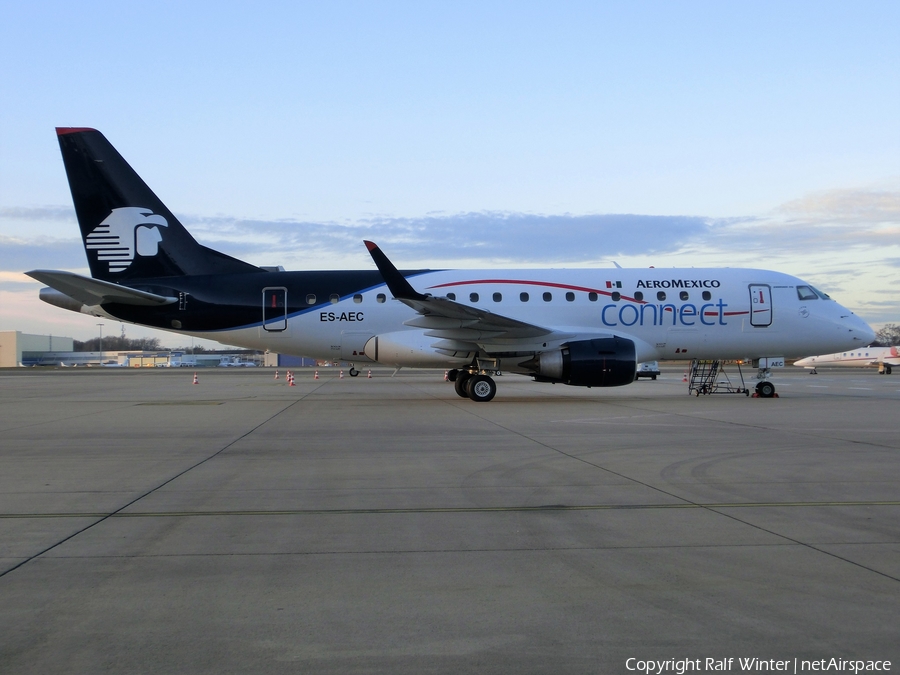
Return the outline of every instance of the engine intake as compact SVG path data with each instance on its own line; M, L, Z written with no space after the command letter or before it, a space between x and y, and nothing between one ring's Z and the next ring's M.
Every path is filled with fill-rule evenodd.
M608 338L598 338L568 343L558 350L543 352L521 365L535 372L535 379L542 381L557 382L575 386L600 387L622 386L634 382L637 364L635 346L631 340L615 336Z

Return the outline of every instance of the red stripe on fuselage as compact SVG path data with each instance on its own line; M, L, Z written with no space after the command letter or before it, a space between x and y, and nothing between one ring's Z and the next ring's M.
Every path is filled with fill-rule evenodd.
M450 282L429 287L429 290L434 289L458 286L481 284L513 284L522 285L541 286L585 292L592 292L606 296L611 297L611 292L593 288L570 285L551 282L543 282L522 280L502 279L485 279L481 280ZM648 300L638 300L634 298L622 295L621 299L641 304L649 304ZM749 311L734 311L730 312L722 312L723 316L732 316L749 314ZM719 312L704 312L704 316L719 316ZM671 308L667 307L663 310L671 312Z
M510 284L540 286L564 289L575 291L588 292L593 292L599 295L612 296L611 292L593 288L569 285L551 282L542 282L522 280L498 279L485 279L468 281L450 282L429 287L429 290L433 289L457 286L483 284ZM622 295L622 299L642 304L647 304L647 300L640 300Z

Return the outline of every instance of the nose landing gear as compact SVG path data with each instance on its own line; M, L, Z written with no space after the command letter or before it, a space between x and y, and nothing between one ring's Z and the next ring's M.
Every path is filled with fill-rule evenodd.
M767 398L778 397L776 393L774 384L768 381L761 381L756 386L756 392L755 397Z
M759 367L757 377L759 381L756 386L753 396L755 398L779 398L778 394L776 393L774 384L768 380L768 378L772 372L769 368Z

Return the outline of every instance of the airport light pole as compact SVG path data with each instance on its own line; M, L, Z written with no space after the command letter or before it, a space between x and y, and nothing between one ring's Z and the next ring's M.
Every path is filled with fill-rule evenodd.
M102 323L95 324L99 327L99 342L100 360L100 364L102 368L103 362L103 357L102 334L102 327L106 324Z

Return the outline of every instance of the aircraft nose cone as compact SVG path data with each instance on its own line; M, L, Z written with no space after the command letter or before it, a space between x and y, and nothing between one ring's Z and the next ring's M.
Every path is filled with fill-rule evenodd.
M858 339L863 344L868 345L872 343L876 338L875 332L868 324L858 317L854 315L849 317L850 330L853 335L854 339Z

